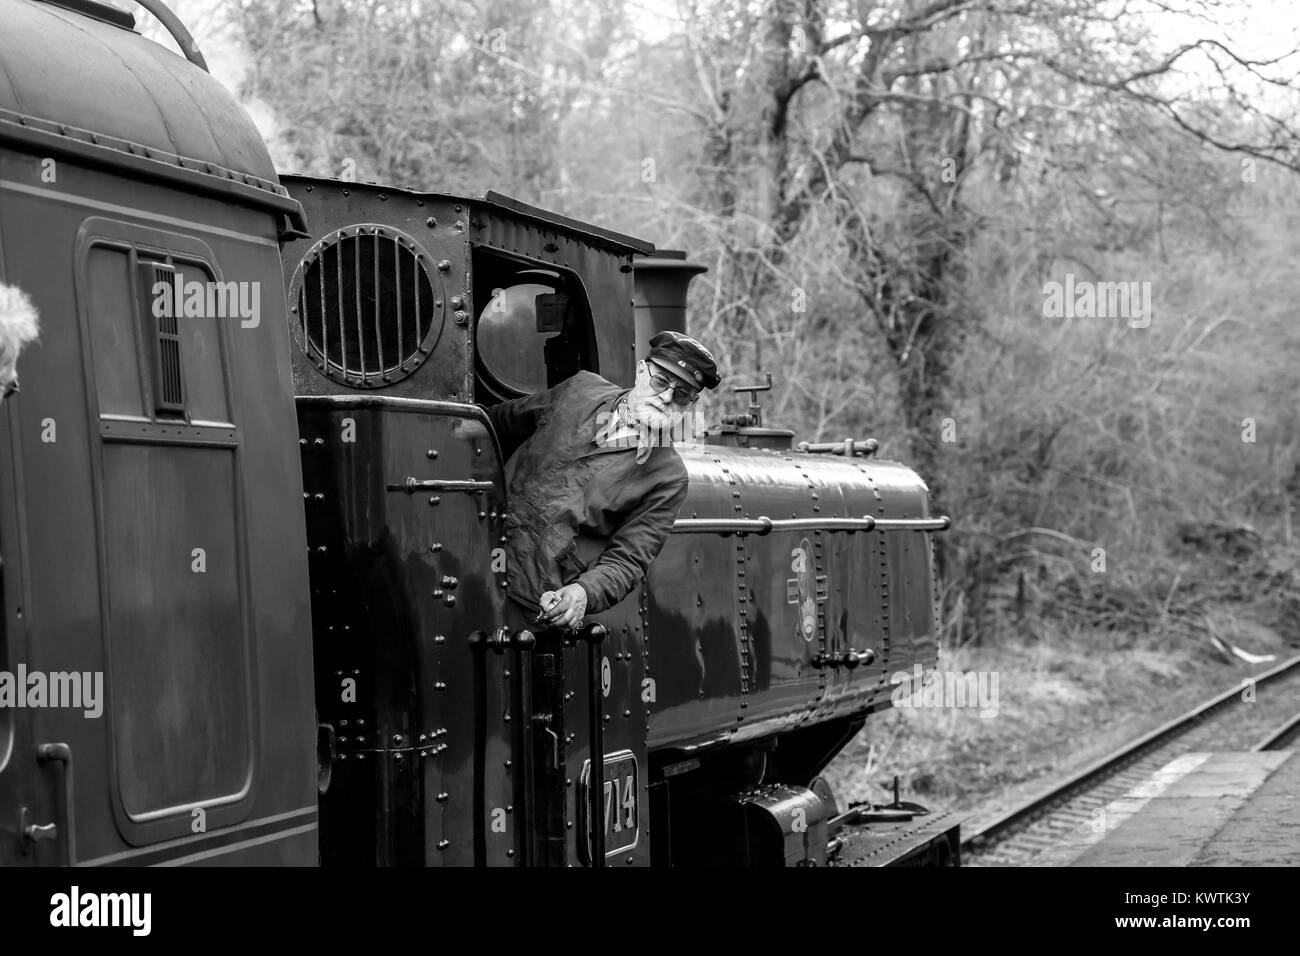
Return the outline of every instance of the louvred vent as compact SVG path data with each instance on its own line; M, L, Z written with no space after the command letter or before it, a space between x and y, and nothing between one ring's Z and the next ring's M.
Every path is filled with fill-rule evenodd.
M179 322L175 312L177 273L173 266L161 262L142 261L140 265L144 327L152 333L153 389L155 410L160 413L183 414L185 410L185 389L182 361Z

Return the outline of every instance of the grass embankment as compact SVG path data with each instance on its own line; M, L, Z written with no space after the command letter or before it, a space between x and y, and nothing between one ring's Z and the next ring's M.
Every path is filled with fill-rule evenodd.
M899 775L903 798L973 813L975 825L1237 683L1249 675L1300 654L1300 634L1294 618L1300 603L1300 577L1295 566L1256 549L1253 554L1207 554L1191 571L1185 565L1174 598L1126 605L1129 627L1108 626L1106 616L1088 615L1098 601L1071 589L1069 605L1051 601L1032 618L1032 626L1004 626L983 644L941 650L939 671L997 673L996 714L982 718L977 708L897 708L875 715L826 772L842 804L855 800L889 802L893 776ZM1215 649L1211 636L1255 654L1276 654L1276 661L1252 665Z

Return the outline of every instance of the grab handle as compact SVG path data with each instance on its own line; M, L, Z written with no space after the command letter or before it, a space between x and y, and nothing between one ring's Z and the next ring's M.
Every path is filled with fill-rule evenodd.
M591 859L592 867L605 867L604 828L605 824L604 805L603 721L602 717L603 697L601 674L601 645L608 634L608 629L599 623L581 628L576 634L577 638L587 643L589 680L589 776L591 812L589 816Z
M72 753L68 743L57 742L40 744L37 748L37 762L43 766L52 762L63 764L62 781L62 812L64 825L66 857L65 865L72 865L76 860L75 843L75 811L73 799L74 790Z
M186 59L206 72L210 72L204 56L199 50L197 42L175 13L160 0L134 0L142 7L159 20L181 49Z

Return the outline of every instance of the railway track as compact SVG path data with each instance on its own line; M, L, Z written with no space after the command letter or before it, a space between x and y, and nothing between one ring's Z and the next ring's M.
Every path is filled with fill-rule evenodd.
M1096 813L1176 757L1193 752L1279 749L1293 745L1300 736L1300 714L1295 713L1300 698L1300 656L1253 676L1248 694L1246 680L1100 760L981 827L961 841L964 866L1010 866L1032 864L1034 856L1059 842L1063 835L1094 819Z
M1300 713L1297 713L1281 724L1268 732L1252 749L1256 751L1277 750L1295 747L1300 741Z

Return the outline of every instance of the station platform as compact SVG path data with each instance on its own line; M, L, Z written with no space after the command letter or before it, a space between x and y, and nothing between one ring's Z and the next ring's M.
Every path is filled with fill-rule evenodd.
M1115 867L1300 866L1300 751L1278 751L1188 754L1176 759L1096 814L1094 819L1068 834L1062 843L1036 856L1030 865Z

